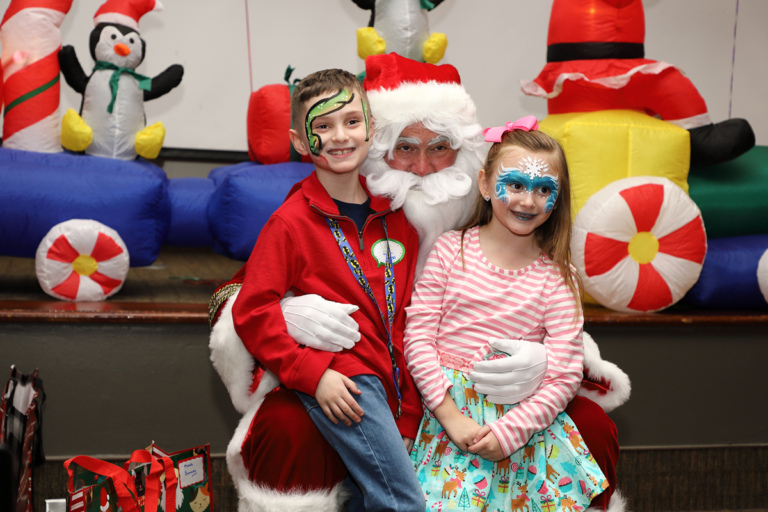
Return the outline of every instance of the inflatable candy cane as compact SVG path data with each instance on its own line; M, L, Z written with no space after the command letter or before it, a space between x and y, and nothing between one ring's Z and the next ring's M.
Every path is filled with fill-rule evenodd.
M3 50L0 58L3 74L3 147L51 153L61 151L59 129L60 123L59 114L60 90L58 53L61 46L61 34L59 28L72 4L72 0L12 0L0 24L0 44Z

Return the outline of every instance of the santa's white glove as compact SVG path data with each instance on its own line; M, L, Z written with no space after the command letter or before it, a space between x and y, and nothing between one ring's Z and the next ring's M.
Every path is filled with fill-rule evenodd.
M330 352L338 352L344 349L350 349L360 340L359 325L349 316L358 310L357 306L349 304L344 304L326 300L314 293L301 296L287 297L280 301L287 328L288 334L299 344Z
M499 404L514 404L520 402L534 393L543 380L547 369L547 356L546 349L543 344L520 340L491 338L489 342L494 351L486 360L475 363L474 368L469 374L470 378L475 384L475 390L480 393L485 393L488 401ZM492 357L500 352L509 357Z

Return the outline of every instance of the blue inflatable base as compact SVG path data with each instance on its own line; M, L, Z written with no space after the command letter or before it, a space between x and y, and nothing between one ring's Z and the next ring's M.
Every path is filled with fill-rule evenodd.
M168 180L163 170L144 160L126 161L66 153L50 154L0 148L0 255L34 258L39 243L54 225L70 219L94 219L116 230L128 248L131 266L147 266L156 260L169 229L171 208L168 193Z
M209 175L209 179L213 180L215 189L208 208L208 221L214 236L214 250L229 257L244 261L248 259L255 244L258 235L270 216L282 203L294 184L308 176L314 169L312 164L296 162L262 165L252 162L246 162L241 164L213 169Z
M213 242L213 236L209 227L207 213L209 203L214 191L214 181L204 178L176 178L169 180L168 190L171 207L171 218L170 227L166 241L167 244L188 247L204 247L211 246Z
M699 279L684 297L683 302L707 309L740 310L768 310L768 304L760 289L757 273L759 260L768 249L768 235L752 235L708 240L708 249Z

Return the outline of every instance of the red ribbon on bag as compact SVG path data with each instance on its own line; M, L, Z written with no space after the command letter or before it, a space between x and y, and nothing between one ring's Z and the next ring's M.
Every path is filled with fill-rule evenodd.
M93 473L104 476L112 480L118 499L119 504L124 512L142 512L136 500L137 492L134 484L134 480L126 470L113 464L88 456L76 456L64 462L64 466L69 475L68 484L68 490L71 496L75 491L73 483L74 477L74 470L70 468L70 464L75 464Z
M123 470L130 471L132 464L144 464L148 463L150 465L149 472L146 477L145 490L142 509L147 512L155 512L158 508L158 502L160 494L160 484L161 486L160 476L165 470L164 465L162 464L146 450L137 450L132 453L130 459L123 464Z
M176 490L178 481L172 459L168 457L156 457L159 462L164 466L165 477L166 503L165 510L172 512L176 510Z

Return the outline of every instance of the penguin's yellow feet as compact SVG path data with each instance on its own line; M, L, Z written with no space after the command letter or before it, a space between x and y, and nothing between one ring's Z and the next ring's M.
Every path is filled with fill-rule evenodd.
M163 144L166 131L162 122L158 122L150 126L146 127L137 133L135 139L135 148L139 156L148 159L156 159Z
M68 109L62 118L61 135L61 143L64 148L70 151L79 152L85 151L91 144L93 137L93 130L82 118L79 114L72 109Z
M448 44L446 35L442 33L432 33L423 45L423 57L425 62L435 64L443 58Z
M386 41L377 34L376 30L372 27L365 27L357 30L357 42L358 54L361 59L365 60L368 56L382 54L386 51Z

